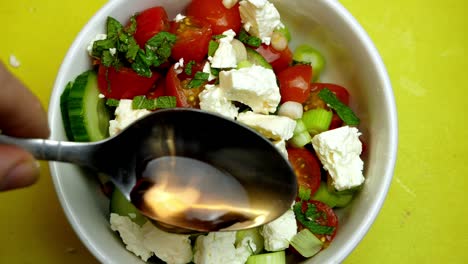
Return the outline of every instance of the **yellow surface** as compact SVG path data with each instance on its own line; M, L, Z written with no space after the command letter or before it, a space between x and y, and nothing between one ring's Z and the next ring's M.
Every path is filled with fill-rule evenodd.
M399 152L394 179L383 209L368 234L344 263L466 263L468 259L468 230L466 226L468 215L464 194L468 192L467 172L468 152L468 129L465 111L468 106L467 100L468 38L466 13L468 2L464 0L395 0L391 1L341 0L368 32L381 54L391 77L398 108L399 122ZM66 1L52 0L1 0L0 5L0 59L8 64L10 55L14 55L20 62L20 67L10 69L37 94L46 108L57 71L65 53L80 29L86 22L106 1L100 0ZM96 263L94 259L78 239L68 223L57 200L46 164L42 163L42 176L38 184L30 188L0 194L0 263Z

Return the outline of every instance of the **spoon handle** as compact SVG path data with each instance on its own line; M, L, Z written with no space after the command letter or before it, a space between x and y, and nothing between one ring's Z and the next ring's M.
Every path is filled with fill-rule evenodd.
M75 142L59 141L44 139L25 139L12 137L0 134L0 144L14 145L22 148L30 152L36 159L41 160L68 162L84 166L89 166L89 154L91 154L92 148L92 144Z

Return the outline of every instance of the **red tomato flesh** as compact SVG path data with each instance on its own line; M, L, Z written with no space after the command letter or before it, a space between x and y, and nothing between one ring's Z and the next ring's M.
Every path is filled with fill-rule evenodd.
M174 67L171 67L168 72L166 76L166 95L171 96L176 96L176 106L179 107L195 108L199 108L199 101L198 94L203 90L204 85L198 88L187 88L188 83L192 79L188 78L181 80L178 75Z
M306 101L309 95L311 88L310 81L312 77L312 67L309 65L294 65L296 66L291 66L280 72L277 76L279 83L280 90L281 96L281 103L288 101L294 101L302 104Z
M181 22L173 22L171 25L171 32L177 36L177 39L172 49L171 57L176 60L183 58L186 63L192 60L197 61L202 61L207 56L208 52L209 42L212 36L212 30L210 24L202 20L191 17L185 17Z
M186 11L188 16L194 17L198 19L204 20L210 24L214 35L222 34L225 31L231 29L238 33L239 33L241 26L241 19L239 9L239 3L238 3L228 10L222 3L222 1L204 0L192 0L188 6Z
M297 179L298 187L304 187L311 190L311 195L315 194L319 187L320 186L321 176L320 162L314 153L304 148L287 148L288 155L288 159L292 166L295 172Z
M143 49L147 41L158 33L162 31L169 31L169 22L167 14L164 8L160 6L156 6L145 10L142 12L136 15L136 19L137 27L135 32L134 37L139 46Z
M136 96L147 94L161 75L155 71L150 78L138 75L133 69L124 67L119 68L118 70L113 67L107 67L101 64L100 63L97 78L99 91L107 98L120 99L131 99Z
M293 55L289 47L286 48L282 51L278 51L274 49L271 45L262 44L261 46L256 49L256 51L260 53L266 60L267 62L271 64L275 73L278 73L290 66L292 62L293 56Z

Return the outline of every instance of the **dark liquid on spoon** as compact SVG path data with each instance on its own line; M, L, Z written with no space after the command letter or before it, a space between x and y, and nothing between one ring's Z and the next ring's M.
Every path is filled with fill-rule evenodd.
M145 215L165 224L181 227L186 227L200 231L216 231L230 226L237 223L253 220L266 212L254 210L251 206L248 193L244 188L232 175L209 164L192 158L175 156L164 156L150 161L143 167L142 176L131 193L131 200Z

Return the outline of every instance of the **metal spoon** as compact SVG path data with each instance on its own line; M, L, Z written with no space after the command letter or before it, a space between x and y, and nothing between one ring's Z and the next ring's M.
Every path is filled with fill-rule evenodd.
M167 230L179 233L240 230L257 226L270 222L280 216L291 207L297 193L297 181L292 167L271 142L253 130L235 121L200 110L183 108L177 108L156 111L138 120L115 136L98 142L83 143L35 139L21 139L0 135L0 144L10 144L19 146L29 151L38 159L72 163L107 174L128 200L154 223Z

